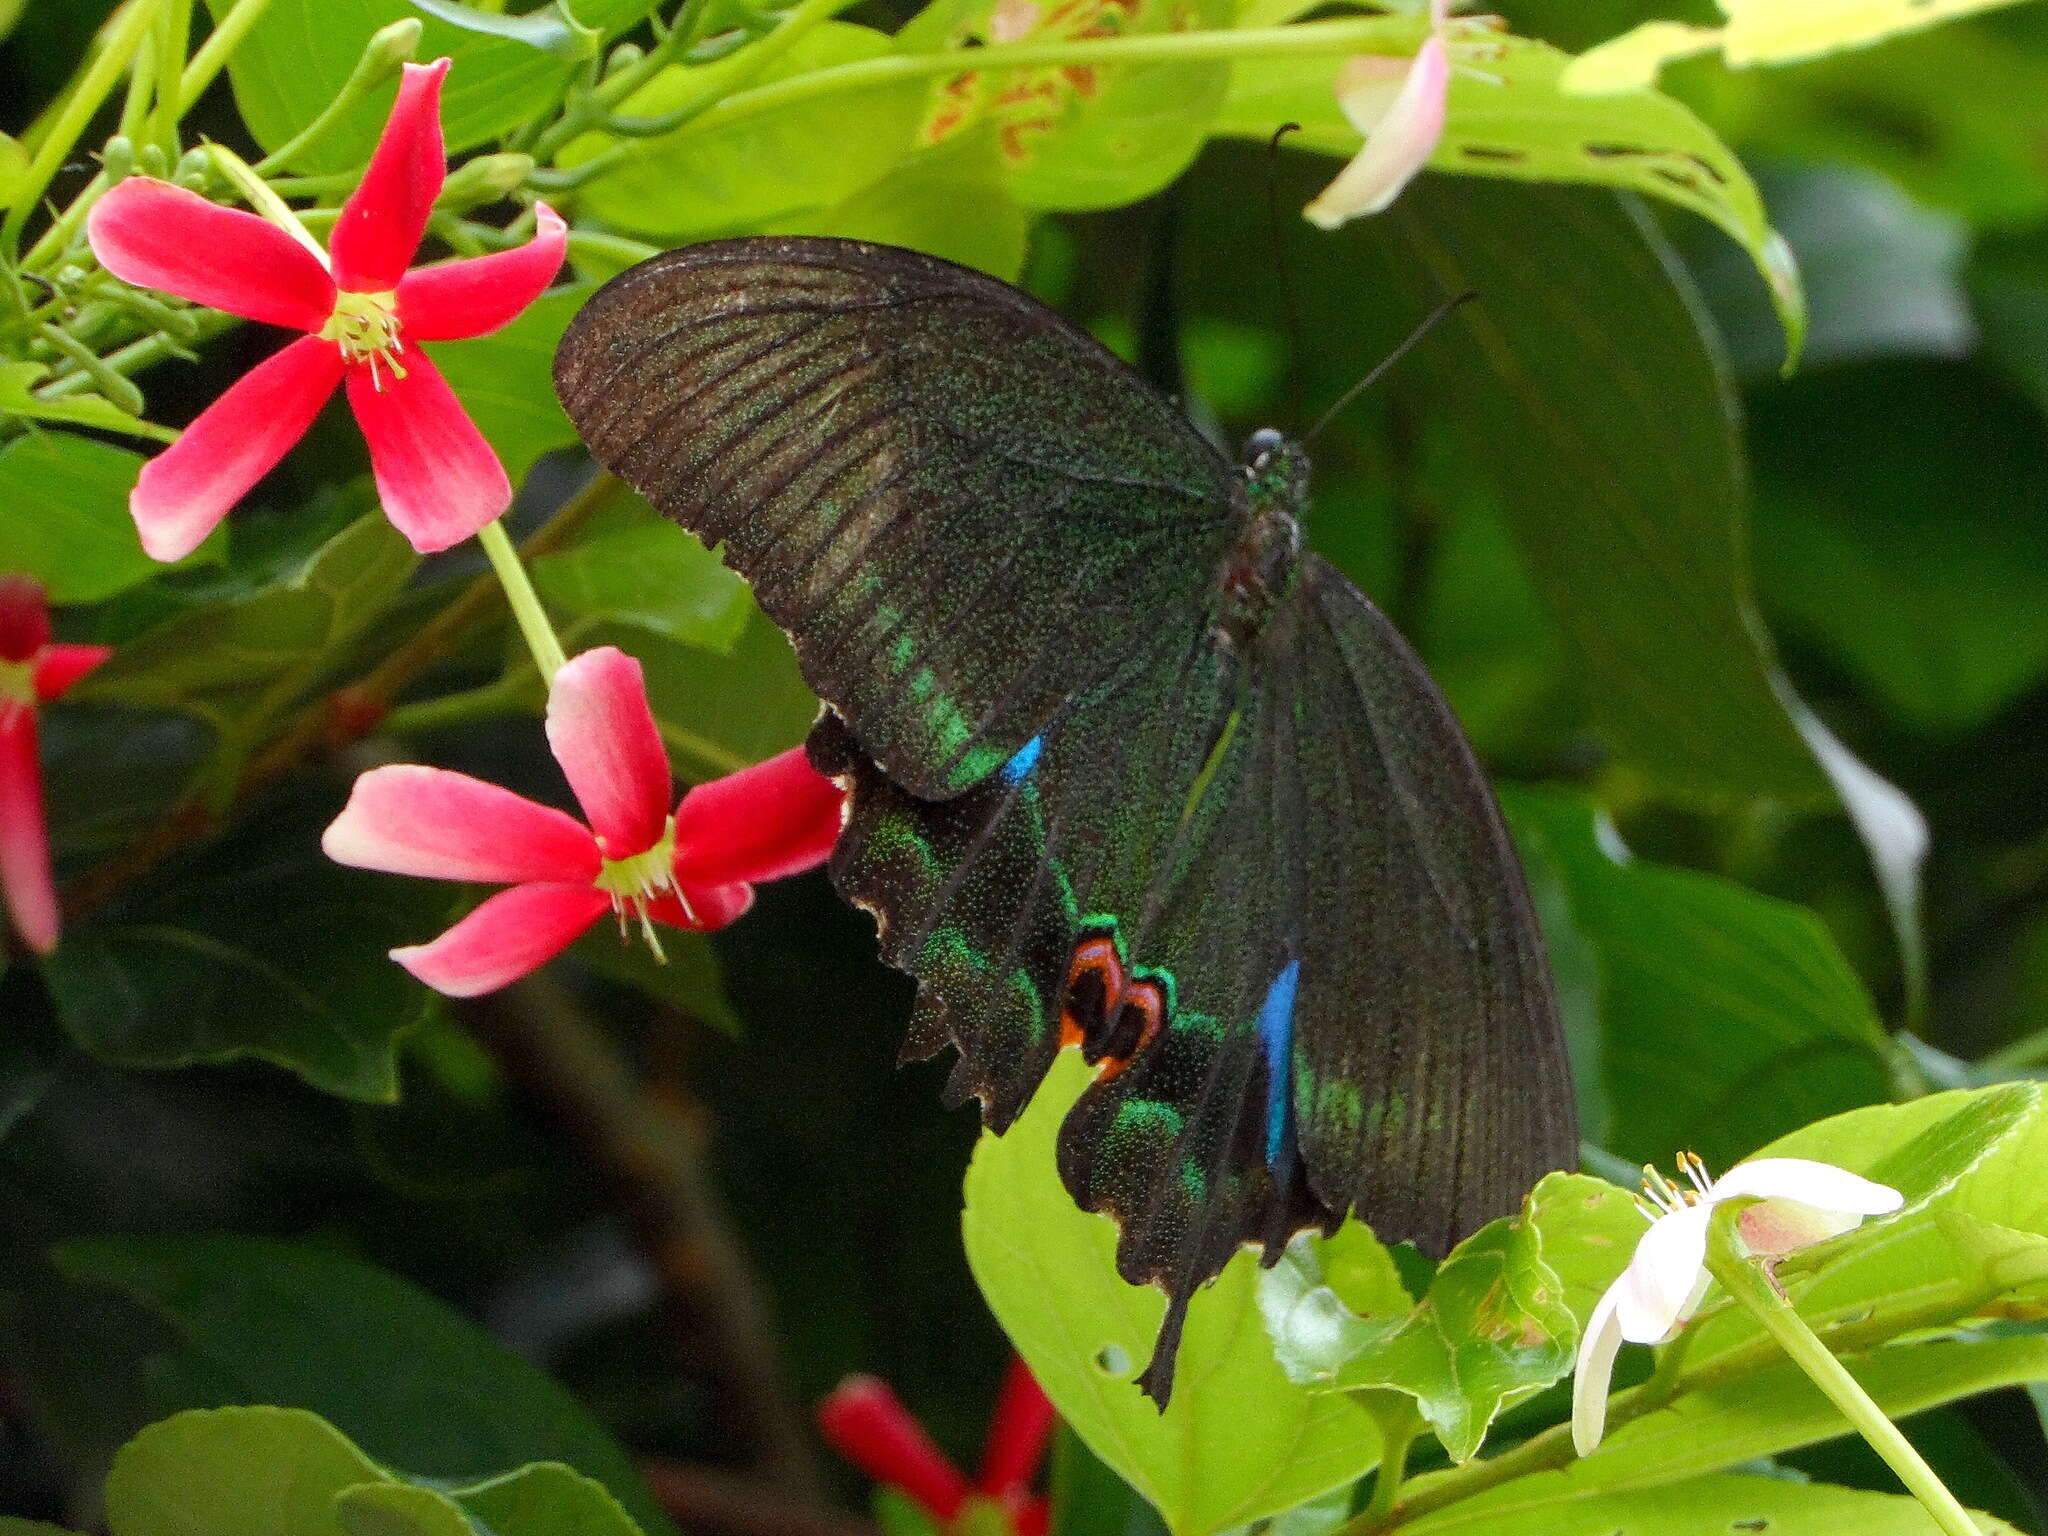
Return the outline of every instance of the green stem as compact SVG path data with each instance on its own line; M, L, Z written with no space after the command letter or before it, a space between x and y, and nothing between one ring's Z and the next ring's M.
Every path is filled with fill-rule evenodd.
M1413 1400L1404 1394L1377 1394L1394 1397L1394 1404L1374 1411L1382 1437L1381 1458L1376 1472L1371 1500L1360 1518L1378 1525L1391 1516L1406 1476L1408 1458L1412 1447L1424 1428L1424 1423Z
M383 720L378 729L388 734L407 737L482 721L528 713L533 691L533 677L522 667L513 675L479 687L397 706Z
M44 192L147 38L157 10L156 0L129 0L129 4L108 24L104 42L66 98L43 137L0 228L0 247L10 252L18 249L22 228Z
M1377 16L1292 24L1278 27L1178 32L1070 42L999 44L969 50L949 49L932 53L883 56L820 69L729 94L693 115L707 131L838 93L971 71L1163 62L1232 62L1246 59L1370 53L1412 53L1420 41L1422 24L1407 16ZM577 168L591 175L634 153L633 146L619 143Z
M476 535L505 592L509 606L543 679L551 681L567 660L537 594L501 520L493 520Z
M168 161L175 163L179 154L178 126L182 104L182 71L189 42L193 0L169 0L159 15L156 37L154 105L150 117L149 137L165 154Z
M346 80L325 107L294 136L255 165L256 174L269 177L284 168L295 157L327 135L361 101L399 73L416 48L420 27L415 19L409 28L394 24L373 35Z
M183 71L178 90L177 109L180 116L191 106L224 66L228 59L271 4L271 0L239 0L234 9L219 19L213 31Z
M1813 1332L1760 1266L1741 1251L1734 1225L1740 1210L1732 1204L1716 1213L1710 1230L1708 1269L1732 1297L1752 1314L1769 1335L1805 1373L1897 1475L1946 1536L1982 1536L1976 1522L1907 1439Z
M1986 1056L1979 1064L1983 1071L1996 1075L2009 1075L2048 1065L2048 1028L2033 1033Z

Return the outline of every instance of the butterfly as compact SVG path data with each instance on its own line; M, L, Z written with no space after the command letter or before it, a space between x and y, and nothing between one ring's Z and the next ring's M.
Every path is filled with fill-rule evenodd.
M555 359L557 394L595 457L746 575L825 705L807 745L815 766L849 786L849 816L829 869L839 892L876 916L884 959L919 980L905 1059L957 1047L947 1101L977 1097L993 1131L1013 1123L1063 1046L1077 1045L1098 1070L1059 1132L1058 1171L1078 1204L1116 1218L1121 1276L1164 1289L1169 1305L1141 1387L1164 1407L1190 1298L1248 1241L1270 1266L1298 1230L1334 1231L1348 1211L1434 1255L1515 1207L1540 1174L1578 1159L1569 1071L1539 930L1491 789L1447 705L1393 625L1335 568L1302 546L1310 465L1297 444L1262 430L1233 465L1160 393L1092 338L1010 284L909 250L839 239L766 237L706 242L649 259L601 288L571 324Z

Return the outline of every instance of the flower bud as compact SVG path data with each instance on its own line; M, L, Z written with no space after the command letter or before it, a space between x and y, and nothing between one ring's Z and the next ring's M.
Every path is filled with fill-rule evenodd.
M116 184L133 174L136 162L134 143L125 135L117 134L107 141L100 156L109 185Z
M164 177L171 167L168 157L160 145L153 143L147 143L140 147L138 159L139 167L143 174L160 179Z
M522 186L535 169L536 162L531 155L515 152L500 152L477 156L457 167L448 177L439 201L443 206L466 208L497 201Z

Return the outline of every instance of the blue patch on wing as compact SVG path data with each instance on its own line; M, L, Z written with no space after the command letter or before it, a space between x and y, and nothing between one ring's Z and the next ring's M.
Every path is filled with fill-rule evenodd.
M1043 736L1033 736L999 772L1006 783L1016 785L1029 777L1034 770L1043 749Z
M1300 964L1299 959L1290 961L1272 981L1260 1010L1257 1027L1268 1065L1267 1163L1276 1166L1286 1145L1290 1128L1292 1097L1291 1058Z

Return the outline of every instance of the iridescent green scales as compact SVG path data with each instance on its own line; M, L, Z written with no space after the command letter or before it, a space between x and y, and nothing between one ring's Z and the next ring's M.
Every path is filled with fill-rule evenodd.
M858 242L792 238L714 242L657 257L607 285L572 326L556 364L562 400L599 459L724 553L792 637L807 678L829 707L811 736L812 760L851 790L833 880L879 919L883 956L920 980L906 1054L958 1048L949 1094L979 1099L994 1130L1013 1122L1063 1045L1081 1048L1099 1073L1061 1128L1058 1169L1077 1202L1119 1221L1119 1272L1166 1289L1171 1305L1143 1387L1164 1403L1189 1299L1246 1240L1275 1260L1291 1233L1360 1212L1380 1233L1436 1251L1513 1206L1538 1175L1577 1156L1561 1036L1524 885L1484 779L1442 700L1391 625L1337 572L1300 548L1307 461L1276 434L1258 434L1242 468L1218 456L1177 410L1094 342L1007 284L926 257Z

